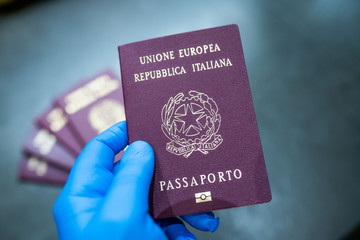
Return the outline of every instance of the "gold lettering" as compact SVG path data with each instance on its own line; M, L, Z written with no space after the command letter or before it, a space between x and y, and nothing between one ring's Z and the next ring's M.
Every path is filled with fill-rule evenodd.
M224 174L223 172L218 172L219 182L226 181L224 177L223 178Z
M228 180L231 180L231 175L230 177L231 171L232 170L227 170L226 172L228 175Z
M179 52L179 58L183 58L184 56L184 54L183 49L180 49Z
M192 68L193 72L201 71L210 70L218 68L233 66L229 58L224 58L222 59L206 61L203 63L194 63L192 64Z
M207 70L204 64L202 62L201 65L200 71L202 71Z
M182 180L184 184L183 187L186 188L188 187L187 177L183 177Z
M162 73L162 77L166 77L167 76L167 72L166 69L161 69Z
M165 52L167 53L163 53L164 59L165 60L169 60L169 52Z
M242 176L242 171L241 173L240 169L235 169L233 173L233 174L236 179L240 179ZM239 174L236 174L237 173Z
M90 125L97 133L101 133L102 132L112 125L118 122L125 120L125 112L123 104L115 100L111 99L104 99L99 102L97 102L93 107L92 105L91 109L88 114L88 121Z
M209 46L210 52L214 52L213 45L214 44L209 44Z
M165 185L165 181L161 181L159 182L160 186L162 192L164 189L163 188Z
M160 69L147 72L140 73L138 74L134 74L134 81L137 82L152 79L162 78L176 76L174 75L179 75L186 74L186 71L184 67L182 66L177 66L173 67L164 69Z
M164 190L163 187L165 186L166 182L165 181L161 181L159 182L160 186L162 192Z
M242 175L242 173L240 169L236 169L232 170L222 171L215 173L201 174L196 177L195 176L189 177L189 179L191 178L190 186L188 182L188 177L176 178L173 180L159 181L160 191L166 191L190 187L195 187L199 186L198 181L200 181L200 185L214 184L216 182L220 183L230 181L237 180L241 179ZM175 186L174 188L173 182L175 182ZM166 190L165 188L166 185Z
M45 155L49 153L52 149L56 142L56 137L48 132L46 129L40 129L37 133L33 140L33 146L37 148L41 154Z
M207 178L209 183L214 183L216 179L216 176L212 173L208 174L208 177ZM211 179L212 176L212 181Z
M168 181L167 190L172 189L173 191L174 188L170 180Z
M222 67L225 66L225 59L219 59L220 63L221 68Z
M176 187L177 189L181 188L180 179L181 178L177 178L175 179Z
M191 187L195 185L196 187L198 184L195 178L196 177L192 177L191 183L190 187L191 185Z
M145 64L145 57L139 57L140 61L140 62L142 65Z
M64 100L65 102L65 110L69 115L73 114L86 107L92 103L119 88L120 83L117 79L113 79L107 75L103 75L88 83L84 86L79 88L65 96Z
M204 53L207 53L208 47L209 49L208 45L203 45Z
M139 78L139 74L134 74L135 80L135 82L141 81Z
M201 185L205 184L204 183L205 178L206 180L206 175L200 175Z
M27 168L28 166L29 171L31 171L35 172L36 175L40 177L44 176L46 174L48 167L47 162L46 162L35 157L30 157L27 163Z
M226 66L227 65L228 66L232 66L232 64L229 58L227 58Z
M146 63L152 63L152 59L151 56L146 56Z
M145 72L145 78L147 81L150 74L149 72Z
M180 58L199 55L203 54L216 52L221 50L218 44L216 42L214 46L214 44L210 44L193 47L186 48L184 49L180 49L178 50L179 58Z
M162 55L160 54L156 54L155 56L156 58L157 63L158 62L162 61Z
M174 51L167 51L169 52L158 53L150 55L146 55L146 56L139 57L140 62L142 65L152 63L158 62L165 61L173 59L175 59L174 55Z
M59 131L66 125L68 120L66 116L64 114L62 109L60 108L54 108L47 114L46 119L49 124L50 129L54 132L58 132Z

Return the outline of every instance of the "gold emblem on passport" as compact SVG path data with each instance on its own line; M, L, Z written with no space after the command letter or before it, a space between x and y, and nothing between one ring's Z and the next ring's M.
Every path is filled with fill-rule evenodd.
M112 125L118 122L126 120L125 119L125 112L124 107L121 103L116 100L110 99L106 99L98 103L89 111L88 115L88 119L91 126L97 133L101 133Z
M64 99L65 104L65 109L66 113L70 115L74 114L84 108L95 102L99 99L109 94L114 91L120 87L120 82L116 79L111 78L111 76L106 75L102 75L81 87L70 93L66 95Z
M205 192L195 193L195 199L196 203L199 203L212 201L211 193L212 192L209 191Z
M46 174L48 167L47 162L41 160L35 157L30 157L29 162L28 160L27 166L29 170L35 172L36 175L42 177L40 176L44 176Z
M48 132L48 131L44 129L40 129L36 135L33 140L33 146L37 148L38 149L40 153L45 155L49 153L52 149L56 142L56 137Z
M55 132L57 132L61 130L67 123L68 119L67 118L64 114L63 110L60 108L54 108L54 109L50 111L46 117L46 119L50 125L50 129Z
M190 156L194 151L198 151L204 154L208 154L208 151L216 149L223 141L221 135L217 134L221 124L221 117L218 113L218 107L215 101L206 94L191 89L186 96L182 92L173 97L170 98L167 103L163 106L161 114L162 123L161 128L166 137L172 140L165 145L167 151L176 155L181 155L186 158Z

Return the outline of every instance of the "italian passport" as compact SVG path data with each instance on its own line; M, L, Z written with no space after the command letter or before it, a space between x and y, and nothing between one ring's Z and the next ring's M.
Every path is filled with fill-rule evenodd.
M48 109L42 114L37 118L37 124L43 128L47 129L49 131L65 146L77 156L81 152L84 145L80 144L76 137L73 135L73 131L69 126L68 118L62 108L54 106Z
M154 218L160 218L267 202L271 200L271 193L258 130L245 63L238 25L230 25L220 27L185 33L132 43L118 46L129 141L145 140L153 147L155 156L155 170L149 196L150 212Z
M112 72L108 70L101 73L89 79L82 82L77 86L61 95L55 102L55 106L56 106L63 110L67 117L69 126L74 134L76 136L82 147L89 141L97 135L115 123L125 120L125 116L121 84L119 80Z
M23 158L19 167L18 177L21 181L56 184L64 184L73 165L76 158L87 142L104 130L117 122L125 120L125 116L122 93L122 89L120 81L109 69L101 72L94 76L78 83L70 89L59 95L48 109L38 116L36 120L36 125L32 126L30 133L23 146ZM121 158L123 151L116 155L116 161Z
M23 153L32 155L36 156L48 162L53 165L66 171L70 171L76 159L75 155L67 148L58 141L56 137L47 130L37 126L33 126L27 139L23 147Z
M26 181L42 183L50 184L63 185L66 183L68 176L69 172L63 170L55 167L42 159L32 155L26 155L22 160L19 167L18 175L18 179L22 181Z

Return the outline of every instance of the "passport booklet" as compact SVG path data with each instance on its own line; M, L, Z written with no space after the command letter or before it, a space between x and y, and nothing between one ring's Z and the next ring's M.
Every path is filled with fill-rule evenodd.
M64 184L71 169L78 155L88 141L110 126L125 119L121 84L118 78L110 70L106 70L84 81L78 82L68 90L57 96L53 104L36 118L36 123L32 128L23 146L23 157L19 166L18 179L25 182L31 182L55 184ZM116 155L116 161L121 158L123 151Z
M267 202L271 200L271 193L262 150L245 63L239 30L236 24L158 38L122 45L118 47L129 143L139 140L147 141L153 148L155 155L155 170L149 196L150 212L154 218L160 218L234 207Z
M77 156L81 152L84 145L79 143L79 141L73 134L73 132L69 125L68 117L64 111L59 107L54 104L51 108L47 109L44 113L39 116L37 120L37 124L41 127L49 131L65 146Z
M121 84L119 80L112 72L108 70L101 73L87 80L82 82L77 86L66 92L57 98L55 105L63 110L68 119L68 123L70 128L81 144L82 148L89 141L97 135L115 123L125 120L125 116Z
M69 174L69 172L63 170L55 167L42 159L32 155L25 155L20 164L18 174L18 179L25 182L34 182L50 184L63 185L65 184Z
M23 153L32 155L36 156L48 162L58 168L60 168L66 171L70 171L77 157L67 148L59 142L57 138L46 129L38 127L39 126L33 125L29 135L25 142L23 149Z

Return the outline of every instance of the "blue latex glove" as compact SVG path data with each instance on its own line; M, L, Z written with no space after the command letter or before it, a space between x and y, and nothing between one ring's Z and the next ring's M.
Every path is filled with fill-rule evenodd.
M145 142L139 141L132 143L125 152L120 162L113 164L115 155L128 145L126 122L120 122L102 133L88 143L76 161L69 176L68 180L54 206L54 215L60 239L136 239L154 239L158 240L165 239L196 239L194 235L186 229L182 221L178 218L170 218L154 221L148 212L148 193L154 169L154 155L151 146ZM215 232L219 224L219 219L214 217L214 213L204 213L187 215L180 217L198 230Z

